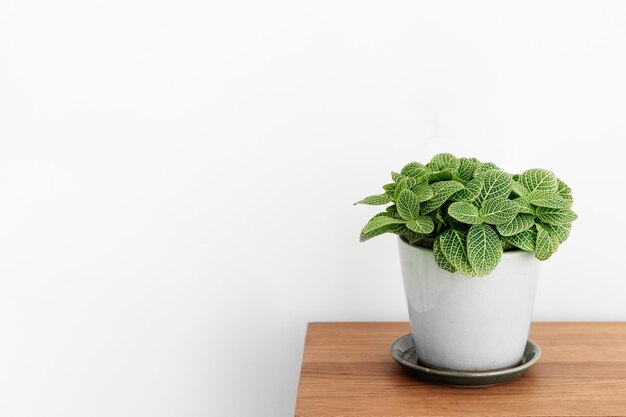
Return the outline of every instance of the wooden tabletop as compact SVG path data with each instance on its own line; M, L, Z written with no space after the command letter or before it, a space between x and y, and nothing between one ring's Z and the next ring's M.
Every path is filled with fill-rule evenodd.
M471 416L626 416L626 323L532 323L531 338L542 348L542 355L538 363L519 379L502 385L476 388L451 387L426 383L409 376L389 355L389 345L398 337L410 332L408 323L311 323L308 327L295 415L299 417L335 417Z

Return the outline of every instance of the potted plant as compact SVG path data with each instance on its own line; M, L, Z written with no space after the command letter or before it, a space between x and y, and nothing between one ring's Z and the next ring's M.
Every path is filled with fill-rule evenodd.
M529 333L540 261L548 259L567 238L576 215L571 209L573 200L570 188L550 171L542 169L532 169L513 175L502 170L492 163L484 163L474 158L458 158L447 152L435 156L425 165L415 162L408 163L399 173L392 172L392 182L384 185L382 194L369 196L355 204L390 205L366 224L360 235L361 242L384 233L397 234L403 279L415 349L420 360L435 368L466 371L485 371L515 366L522 358Z

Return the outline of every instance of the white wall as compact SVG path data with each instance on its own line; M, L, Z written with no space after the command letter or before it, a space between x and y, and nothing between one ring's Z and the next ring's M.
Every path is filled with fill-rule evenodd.
M538 320L626 320L622 207L625 203L624 146L626 124L626 4L622 2L475 2L267 1L263 2L187 1L1 1L0 8L0 416L292 416L306 322L330 320L407 320L393 236L358 244L359 230L376 209L351 206L359 198L378 191L392 170L411 160L426 161L439 149L492 161L513 172L536 166L550 168L574 188L578 218L569 241L545 264L534 317Z

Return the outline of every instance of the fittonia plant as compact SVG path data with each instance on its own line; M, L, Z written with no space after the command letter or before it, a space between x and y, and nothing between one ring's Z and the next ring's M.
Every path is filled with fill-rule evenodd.
M383 186L384 193L367 197L355 204L381 205L392 204L372 218L361 231L360 240L364 241L384 233L398 234L411 245L432 248L436 262L442 268L451 272L458 271L468 276L483 276L489 274L498 264L504 251L519 249L532 252L538 260L547 260L567 238L576 215L571 209L573 200L570 188L550 171L542 169L530 169L520 174L513 175L505 172L492 163L483 163L474 158L458 158L448 153L437 154L426 166L414 161L404 166L400 173L392 172L392 182Z

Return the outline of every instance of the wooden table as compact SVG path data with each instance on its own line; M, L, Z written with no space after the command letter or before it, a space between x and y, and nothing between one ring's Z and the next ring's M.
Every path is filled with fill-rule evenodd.
M445 416L626 416L626 323L532 323L531 337L542 348L542 355L538 363L519 379L502 385L478 388L461 388L430 384L410 377L389 355L389 347L393 340L409 331L408 323L311 323L308 327L295 415L305 417Z

